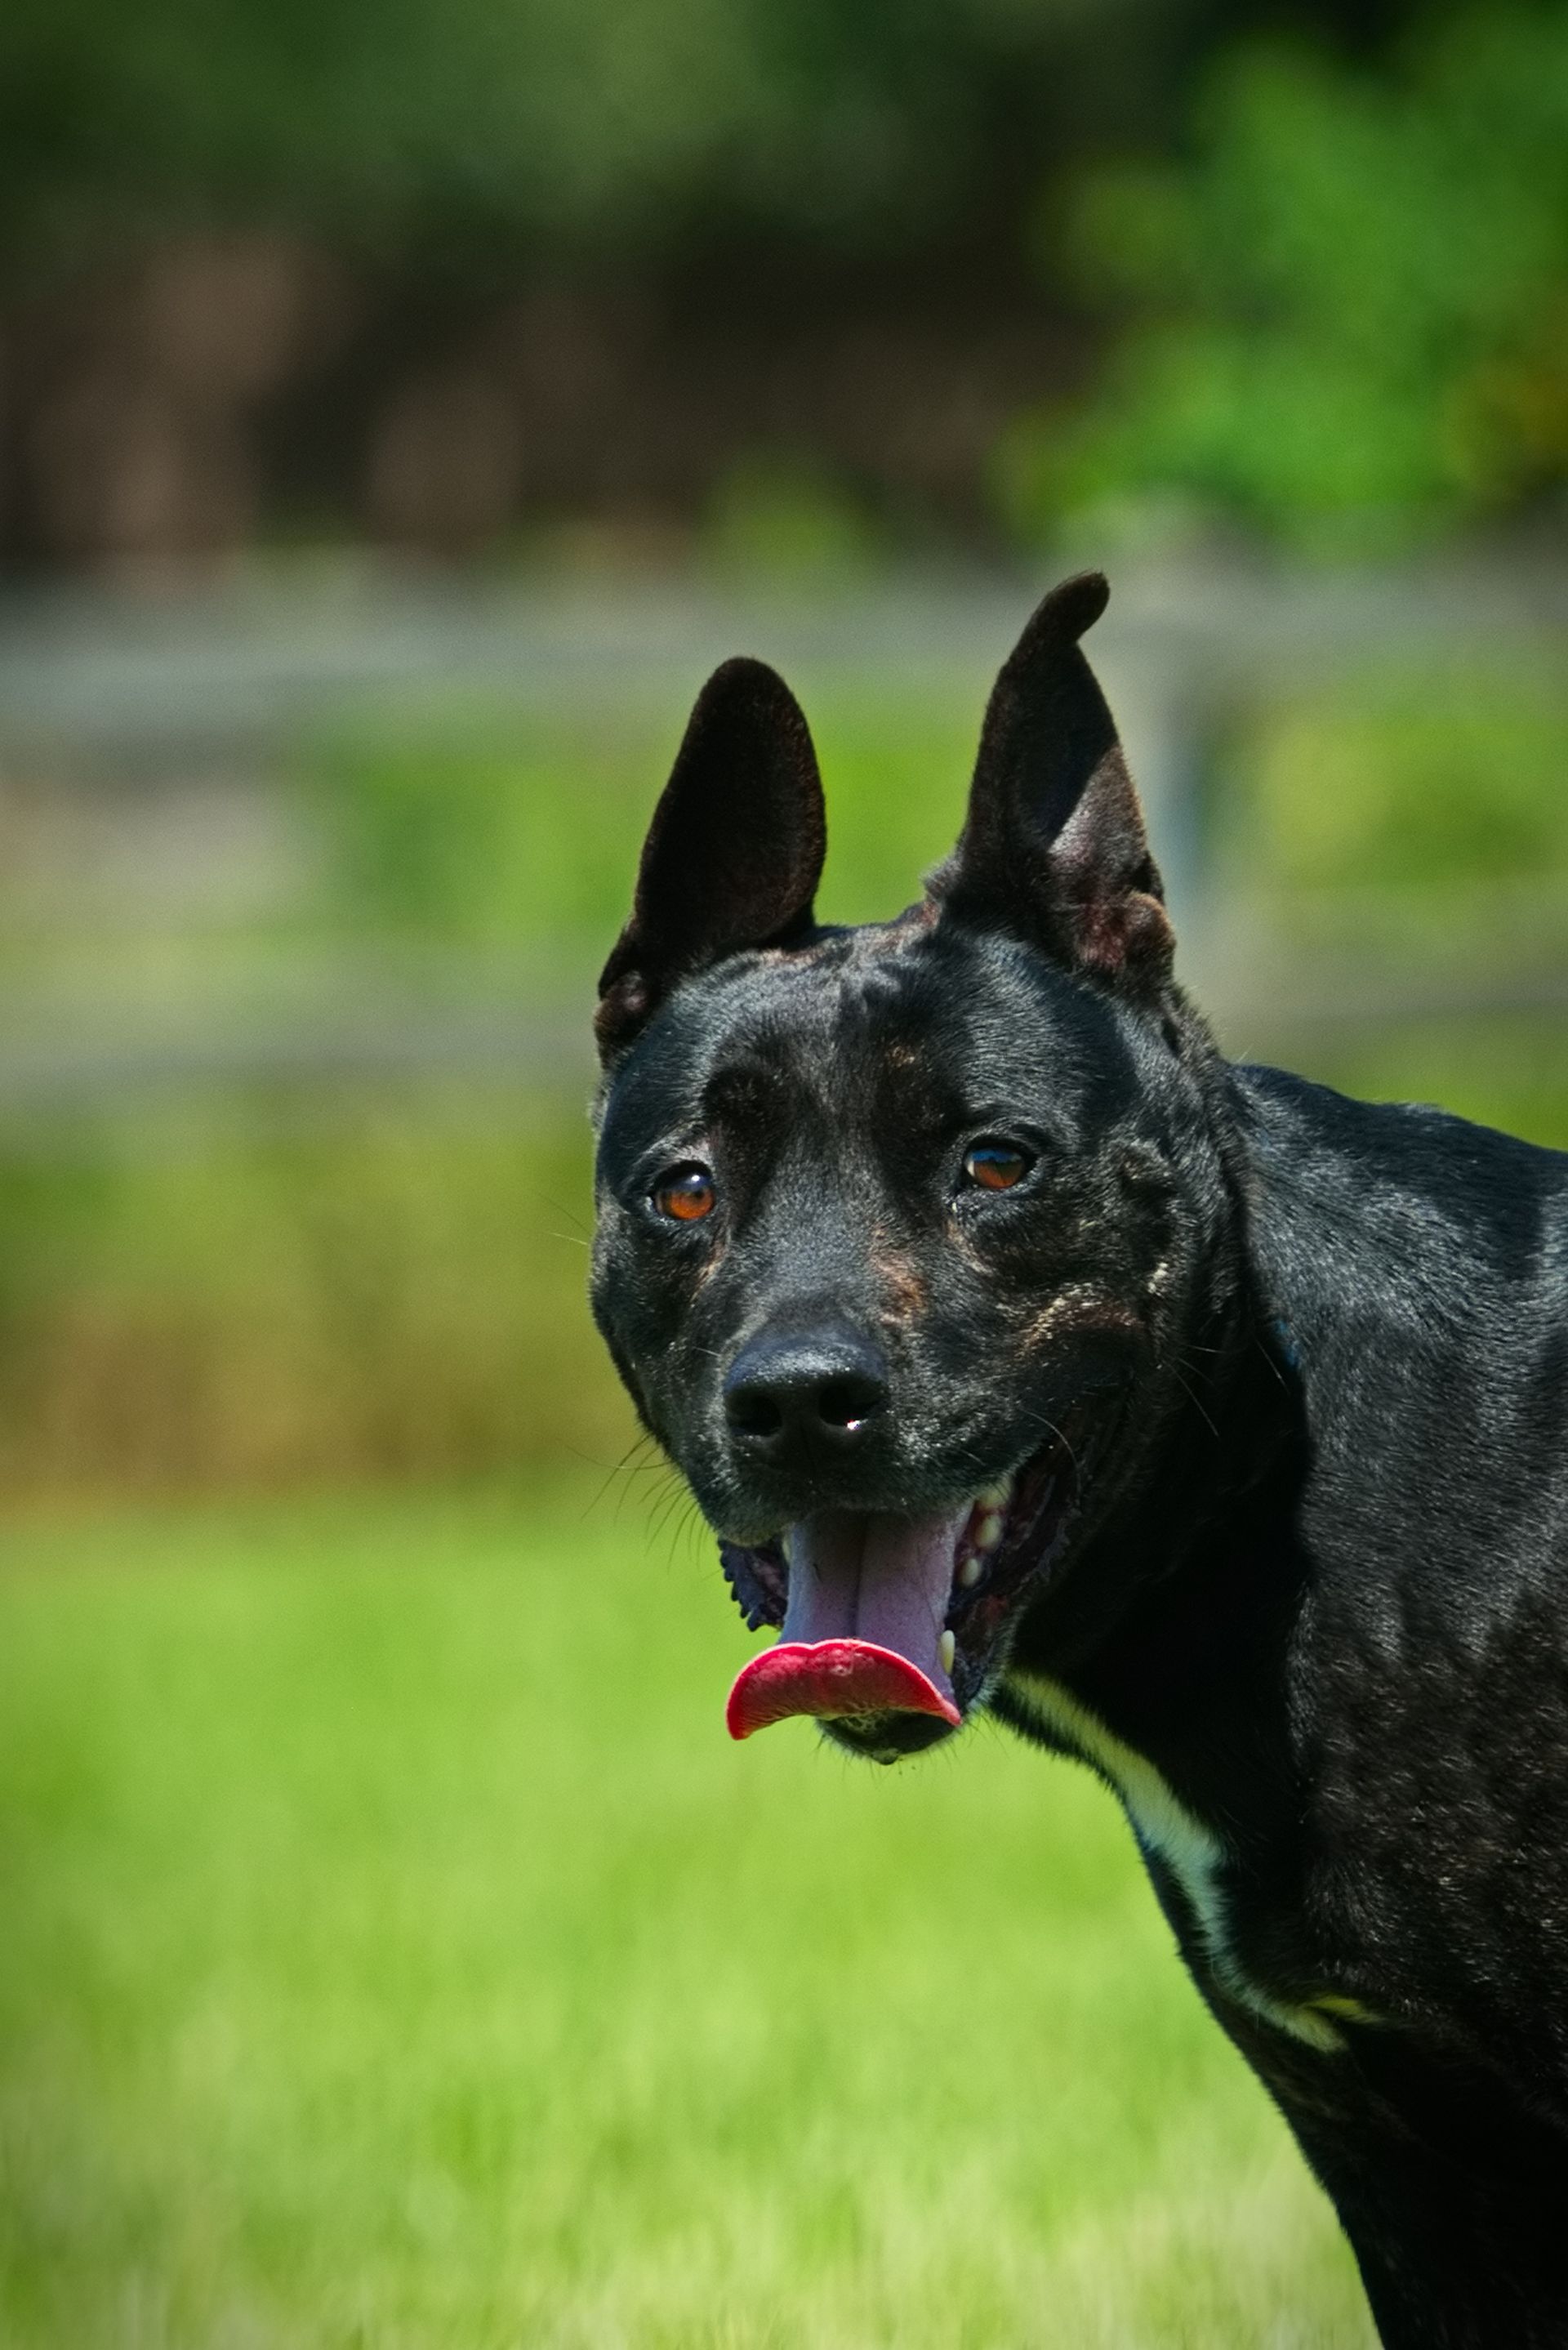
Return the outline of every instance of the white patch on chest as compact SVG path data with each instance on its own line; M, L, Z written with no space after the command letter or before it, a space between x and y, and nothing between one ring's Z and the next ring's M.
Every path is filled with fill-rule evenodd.
M1180 1886L1216 1981L1227 1995L1267 2022L1323 2052L1342 2049L1345 2040L1325 2009L1344 2014L1356 2013L1356 2002L1326 1998L1305 2005L1279 2000L1246 1975L1233 1950L1222 1879L1228 1854L1219 1835L1181 1803L1153 1763L1119 1739L1061 1684L1040 1675L1019 1675L1033 1705L1053 1732L1101 1773L1118 1794L1141 1848L1158 1854Z

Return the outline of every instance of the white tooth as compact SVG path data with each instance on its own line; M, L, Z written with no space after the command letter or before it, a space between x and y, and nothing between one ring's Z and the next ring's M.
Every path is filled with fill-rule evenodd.
M1012 1492L1013 1480L1011 1474L981 1491L976 1499L988 1511L998 1512L1004 1509Z
M958 1580L962 1588L971 1588L977 1583L983 1572L983 1562L978 1555L971 1553L965 1555L959 1568Z
M939 1657L943 1671L950 1676L956 1651L956 1639L952 1629L945 1629L941 1635L939 1643Z
M985 1551L994 1549L1000 1542L1002 1530L1002 1518L994 1512L990 1512L981 1519L975 1530L974 1539L979 1550Z

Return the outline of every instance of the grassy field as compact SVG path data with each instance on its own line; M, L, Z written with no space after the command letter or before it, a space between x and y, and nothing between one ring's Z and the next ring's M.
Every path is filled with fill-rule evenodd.
M1179 1968L1117 1815L1090 1778L980 1731L952 1752L887 1773L850 1764L794 1723L734 1749L722 1731L723 1690L749 1648L704 1547L573 1484L520 1496L383 1498L12 1525L0 1555L0 2337L10 2350L257 2350L275 2344L383 2350L1019 2350L1032 2345L1345 2349L1369 2342L1349 2259L1265 2099L1204 2015Z
M615 1457L627 1415L582 1304L588 1139L580 1105L457 1072L424 1082L149 1099L10 1128L0 1172L0 2350L1366 2350L1352 2264L1275 2116L1185 1982L1115 1807L1092 1781L985 1731L892 1774L854 1766L793 1723L738 1751L722 1735L722 1693L748 1648L705 1546L649 1523L639 1482L594 1504L595 1480L497 1493L151 1508L152 1494L483 1476L516 1461ZM270 940L148 937L146 960L192 1000L235 960L327 940L375 961L410 947L576 1002L625 908L636 846L670 739L606 726L524 742L335 741L298 781L325 840L320 897ZM1367 913L1352 885L1372 871L1397 887L1377 920L1428 947L1472 865L1499 893L1568 873L1560 772L1568 711L1558 691L1505 727L1453 732L1425 701L1372 722L1300 712L1232 777L1233 879ZM977 709L934 690L898 705L813 698L834 794L828 914L890 912L953 834ZM1568 1082L1549 1016L1469 1015L1320 1036L1311 1066L1353 1090L1430 1097L1555 1142L1568 1141ZM57 940L61 970L124 964L122 937ZM16 976L45 949L11 924Z

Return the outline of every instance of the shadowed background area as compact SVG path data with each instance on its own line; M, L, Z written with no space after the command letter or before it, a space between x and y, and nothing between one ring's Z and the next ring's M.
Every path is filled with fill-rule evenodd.
M750 1648L686 1504L637 1437L587 1318L588 1013L652 802L707 671L739 650L782 667L811 715L829 795L828 918L890 915L954 837L986 689L1043 585L1085 562L1111 572L1113 606L1090 641L1148 804L1189 976L1231 1048L1568 1142L1568 9L998 0L844 11L811 0L187 6L55 0L0 23L0 2331L21 2345L671 2345L1365 2344L1350 2265L1262 2095L1198 2011L1107 1798L988 1731L896 1774L853 1771L795 1724L730 1751L722 1690Z

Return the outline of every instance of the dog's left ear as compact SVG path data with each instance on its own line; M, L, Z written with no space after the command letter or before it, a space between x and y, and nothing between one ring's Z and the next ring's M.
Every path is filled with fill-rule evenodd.
M672 987L689 974L740 949L788 944L812 928L813 903L826 853L826 816L816 758L804 713L783 680L762 661L733 658L713 672L699 697L644 845L631 916L601 974L595 1029L602 1059L610 1060L632 1041Z
M1105 610L1110 590L1102 573L1085 573L1058 585L1040 604L996 681L985 715L965 827L952 856L931 880L932 894L946 911L978 927L1005 930L1041 947L1075 970L1129 993L1155 996L1169 978L1174 941L1139 806L1107 705L1077 640Z

